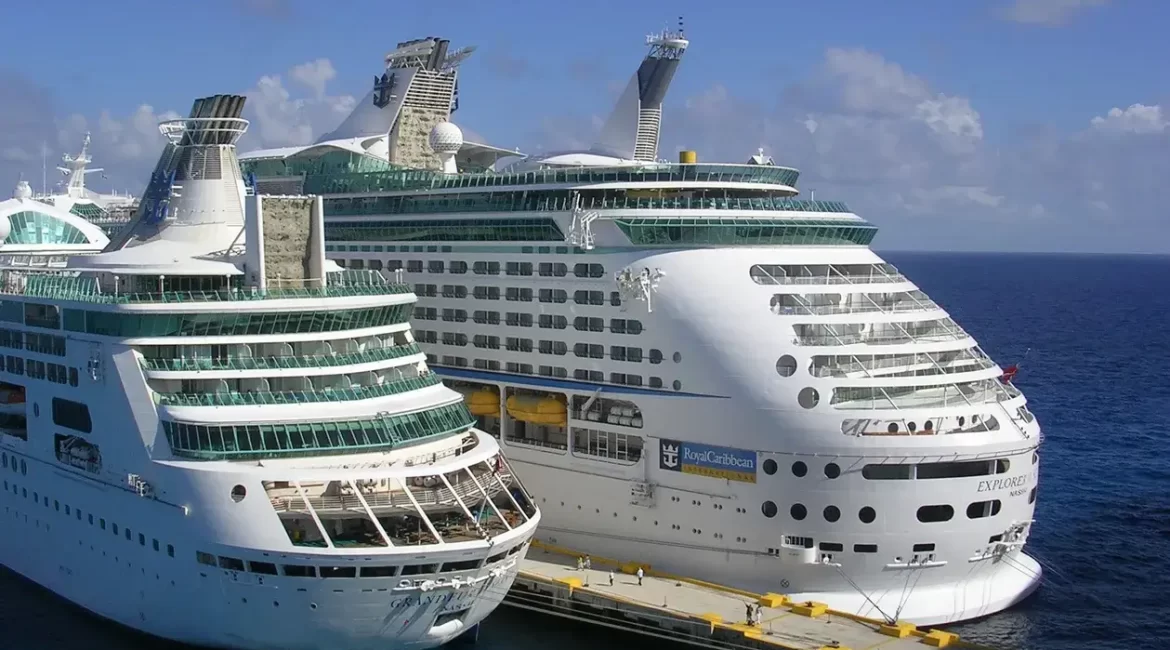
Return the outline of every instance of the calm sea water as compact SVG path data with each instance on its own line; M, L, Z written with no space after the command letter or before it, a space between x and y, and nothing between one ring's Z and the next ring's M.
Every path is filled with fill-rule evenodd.
M955 317L1001 365L1023 361L1017 380L1045 429L1037 519L1028 548L1047 568L1044 586L1029 600L1010 611L955 628L965 637L1005 649L1088 650L1170 647L1170 435L1161 425L1170 415L1170 258L892 253L887 256ZM182 646L152 641L80 613L39 589L0 570L0 648L8 650L55 650L176 649ZM487 620L477 647L483 650L541 650L554 643L562 650L588 650L604 644L660 648L669 646L504 608Z

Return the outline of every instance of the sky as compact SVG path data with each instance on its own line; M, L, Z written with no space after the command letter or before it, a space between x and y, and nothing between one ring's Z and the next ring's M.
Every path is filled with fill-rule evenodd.
M784 0L531 2L527 0L404 2L397 0L206 0L177 9L156 0L17 2L5 11L8 27L0 57L0 189L23 177L40 190L43 158L48 160L50 186L63 178L53 168L63 152L75 153L86 131L92 132L91 152L106 177L89 179L93 189L141 191L163 145L156 122L187 114L195 97L219 93L245 93L250 128L241 150L308 143L336 126L369 89L386 53L400 41L431 36L451 39L451 47L478 46L460 70L460 108L452 118L472 139L531 153L588 146L646 51L645 34L676 26L681 15L690 45L664 104L660 155L673 158L679 149L695 149L701 161L744 162L761 147L780 164L801 169L801 196L840 200L880 228L875 249L912 250L1170 253L1170 41L1170 2L1159 0Z

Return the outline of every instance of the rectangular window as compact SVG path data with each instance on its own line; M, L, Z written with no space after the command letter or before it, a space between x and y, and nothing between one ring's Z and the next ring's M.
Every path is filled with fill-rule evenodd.
M196 555L197 561L201 564L212 566L217 566L217 562L215 556L204 552L197 551ZM103 525L104 529L104 519L102 519Z
M397 575L398 567L394 566L364 566L360 568L360 577L368 577L372 578L377 577L391 577Z
M276 565L268 562L249 561L250 572L268 575L277 575Z
M352 566L346 567L333 567L323 566L319 568L319 574L321 578L351 578L356 577L357 568Z
M308 565L283 565L283 572L285 576L296 577L316 577L316 570L314 566Z

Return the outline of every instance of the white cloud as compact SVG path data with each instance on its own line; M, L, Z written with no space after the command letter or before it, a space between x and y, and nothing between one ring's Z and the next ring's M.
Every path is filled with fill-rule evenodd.
M312 90L315 97L324 97L326 83L336 77L336 72L330 60L326 58L321 58L314 61L305 63L295 66L290 70L289 74L292 79L304 85Z
M1014 0L1011 5L1000 8L997 12L1002 19L1019 23L1051 27L1060 26L1068 23L1074 15L1086 9L1107 5L1110 0Z
M292 67L288 76L313 92L310 97L298 97L285 86L280 75L268 75L261 77L254 88L246 92L245 116L252 121L252 129L241 146L242 150L308 144L320 135L333 129L353 110L357 101L351 94L329 95L325 85L337 75L329 59L319 59Z
M1092 119L1091 124L1094 128L1106 132L1144 134L1160 133L1165 132L1170 124L1159 105L1149 106L1137 103L1125 109L1114 107L1103 117L1099 116Z

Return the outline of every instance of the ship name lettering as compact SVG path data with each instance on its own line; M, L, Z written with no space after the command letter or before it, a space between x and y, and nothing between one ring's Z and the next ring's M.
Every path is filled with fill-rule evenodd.
M1028 476L1026 475L1016 476L1016 477L986 480L980 480L978 487L977 492L988 492L1021 487L1027 484Z

